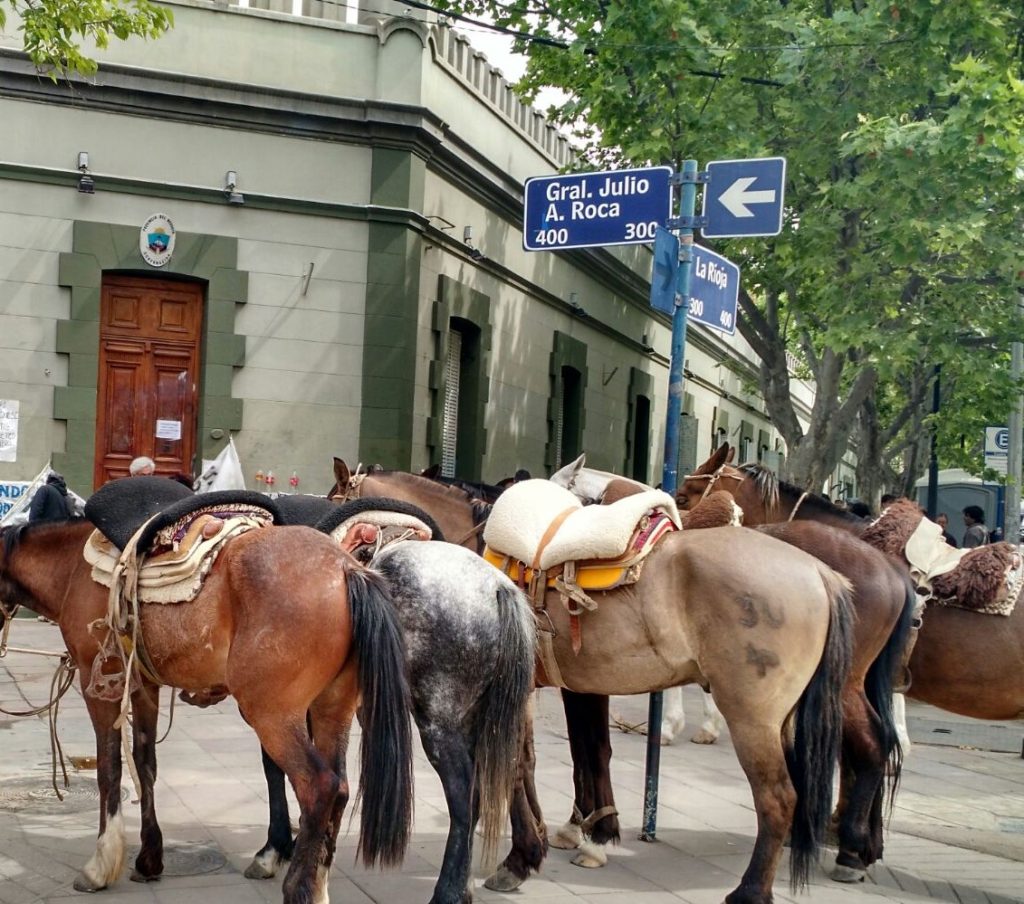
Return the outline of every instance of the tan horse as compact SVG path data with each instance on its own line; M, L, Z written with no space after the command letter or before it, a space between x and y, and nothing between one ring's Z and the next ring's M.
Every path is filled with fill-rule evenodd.
M847 582L830 569L792 546L737 527L670 534L647 559L637 583L592 595L599 606L581 618L583 642L579 655L572 650L570 616L556 594L550 592L538 624L554 631L553 651L566 687L589 695L637 694L690 682L709 687L730 729L737 755L750 783L757 816L757 836L751 860L739 886L725 898L729 904L765 904L772 900L772 886L785 839L791 834L791 877L796 884L805 882L831 811L832 778L839 746L842 688L849 665L850 612ZM359 495L374 493L412 501L432 514L450 538L473 526L473 513L465 494L409 474L382 472L369 474L357 485ZM527 877L522 863L507 860L491 887L514 888ZM430 506L430 497L444 498L453 510L445 522L441 509ZM529 820L529 813L521 808L513 813L514 820ZM543 848L543 825L532 826ZM523 776L527 799L533 777ZM343 494L355 489L351 484L335 488ZM527 809L539 817L535 799Z
M305 526L250 530L226 543L197 598L188 604L142 604L140 621L146 652L160 683L202 695L217 687L231 693L268 754L284 769L294 787L302 815L294 856L283 886L285 902L327 902L327 877L343 812L350 796L344 759L352 718L361 700L363 800L360 845L363 861L393 864L401 860L409 838L412 800L411 730L402 636L382 580L356 563L325 535ZM19 604L58 622L85 689L108 631L91 627L107 613L108 589L93 581L81 551L94 526L85 520L31 525L0 530L0 622ZM116 880L124 869L125 847L119 790L121 781L120 702L84 694L97 739L97 777L100 794L100 826L96 851L75 883L77 890L96 891ZM135 879L155 879L162 871L162 842L153 802L158 684L141 675L133 701L134 760L142 781L142 847L135 864ZM306 730L309 712L313 740Z
M1019 600L1010 616L983 615L947 606L931 606L927 609L909 663L911 682L906 696L961 715L988 720L1024 719L1024 600ZM729 490L744 511L744 524L758 524L790 520L813 520L844 528L858 536L866 528L867 522L835 507L822 498L776 478L772 473L756 465L729 466L732 450L724 444L680 486L679 495L698 500L708 486L710 475L717 475L713 482L717 488Z

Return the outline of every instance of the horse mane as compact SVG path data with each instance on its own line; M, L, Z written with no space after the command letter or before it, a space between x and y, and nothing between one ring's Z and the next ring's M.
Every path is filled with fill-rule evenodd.
M486 498L483 490L494 490L494 499L502 492L501 488L487 484L470 482L456 478L430 477L399 470L383 470L370 473L376 477L387 477L409 485L421 487L428 485L436 487L439 493L456 498L468 506L474 526L485 523L490 514L494 500Z
M783 480L767 467L759 463L750 463L739 466L738 470L752 480L767 511L773 513L777 512L780 501L783 497L794 504L804 496L799 509L829 515L835 518L852 522L862 523L863 519L847 511L840 509L816 493L810 492L796 485Z
M52 527L80 523L87 520L83 515L75 515L66 519L50 519L31 523L27 522L0 528L0 535L3 541L3 548L5 559L15 552L26 536Z
M453 477L451 478L438 475L427 478L438 483L463 489L468 495L489 504L493 504L502 493L504 488L482 482L475 482Z

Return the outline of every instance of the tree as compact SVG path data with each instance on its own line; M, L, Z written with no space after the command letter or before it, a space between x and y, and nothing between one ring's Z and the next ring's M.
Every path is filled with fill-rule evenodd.
M173 14L170 10L155 6L146 0L5 0L21 21L18 28L23 34L23 47L34 65L54 79L76 72L85 76L97 72L97 62L82 52L81 41L91 41L101 50L108 46L111 36L126 41L129 37L158 38L173 25ZM0 0L0 29L6 25L5 1Z
M569 99L548 114L573 130L586 162L606 167L783 154L787 159L788 228L776 240L729 240L722 249L744 269L739 328L759 358L760 389L770 416L787 443L787 475L804 486L821 487L858 429L883 431L861 449L867 470L882 471L894 456L893 444L924 419L929 393L921 374L960 358L962 338L1009 340L1022 209L1021 163L1024 159L1024 92L1020 76L1024 21L1016 0L848 0L600 0L438 0L441 7L491 16L498 24L524 34L517 43L530 59L520 89L528 98L544 85L561 88ZM790 395L792 353L797 355L818 387L810 422L802 425Z

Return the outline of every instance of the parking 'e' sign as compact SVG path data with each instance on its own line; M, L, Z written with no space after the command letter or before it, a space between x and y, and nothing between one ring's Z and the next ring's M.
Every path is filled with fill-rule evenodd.
M704 188L702 214L706 221L701 230L704 237L772 236L781 233L786 167L786 159L782 157L712 161L707 164L708 182Z
M525 185L523 244L526 250L537 251L629 244L645 244L653 242L659 226L664 227L671 212L670 166L530 178Z

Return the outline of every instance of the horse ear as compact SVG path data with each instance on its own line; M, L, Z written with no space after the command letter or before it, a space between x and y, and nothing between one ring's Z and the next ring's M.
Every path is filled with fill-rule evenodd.
M440 464L434 464L420 472L422 476L431 480L438 478L441 472L441 468Z
M334 473L338 486L343 487L347 486L351 476L349 468L341 458L333 457L333 464Z
M736 452L736 447L730 446L726 459L726 463L730 463L734 461Z
M728 454L730 450L729 444L726 442L721 445L711 456L706 463L698 469L697 473L712 473L725 464L728 459Z

